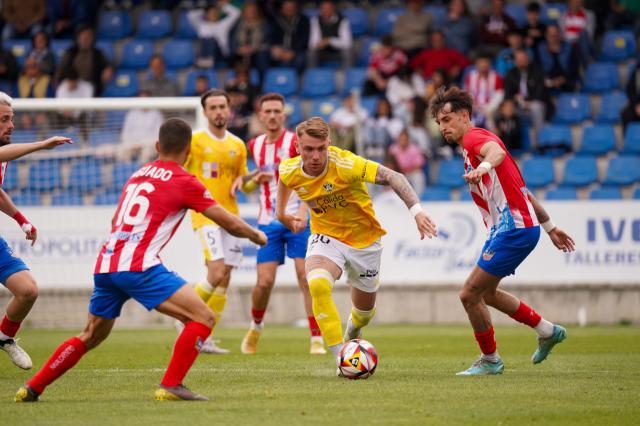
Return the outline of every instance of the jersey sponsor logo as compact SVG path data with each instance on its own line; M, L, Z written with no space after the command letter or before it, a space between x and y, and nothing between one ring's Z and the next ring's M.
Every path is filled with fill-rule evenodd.
M333 184L329 182L323 184L323 188L326 192L330 192L329 193L333 191Z
M361 278L375 278L379 273L380 272L376 269L366 269L363 273L358 276Z
M216 178L219 176L218 169L218 163L216 162L203 162L202 165L202 176L205 178Z
M129 232L120 231L113 234L112 235L116 240L127 241L137 242L141 240L144 234L144 232L131 233Z
M332 194L308 202L309 206L316 214L320 214L325 213L332 209L338 210L339 209L345 208L348 206L348 202L343 195L339 194Z
M366 176L367 166L369 162L370 161L366 160L363 167L362 172L361 179L364 180Z

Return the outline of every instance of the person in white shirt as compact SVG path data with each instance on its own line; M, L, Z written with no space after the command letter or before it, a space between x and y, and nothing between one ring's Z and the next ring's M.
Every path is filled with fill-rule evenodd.
M356 126L363 124L368 116L367 111L359 107L354 104L353 96L349 95L343 99L343 105L335 110L330 116L329 121L331 128L331 140L333 146L350 151L355 152L355 136Z
M148 161L154 155L149 148L153 149L160 127L165 119L159 109L148 109L132 108L126 113L121 133L121 143L118 152L124 157L121 159L129 159L136 156L141 161ZM141 89L138 97L148 97L150 93Z
M55 97L59 99L64 98L91 98L94 94L94 88L91 83L80 79L77 71L73 68L69 68L65 73L62 80L59 84L56 90ZM85 121L86 113L80 110L62 110L58 115L58 119L62 127L79 124Z
M216 61L222 61L227 59L230 55L230 49L229 42L231 30L240 16L241 12L238 8L230 4L228 0L219 0L217 4L208 6L203 10L195 10L188 12L188 19L195 29L200 39L200 53L198 61L198 65L202 67L212 67Z
M351 60L352 36L349 21L336 12L336 7L333 1L325 0L320 3L319 11L319 15L312 18L310 22L309 57L309 67L316 67L321 63L329 61L340 61L343 68L346 69L351 65Z

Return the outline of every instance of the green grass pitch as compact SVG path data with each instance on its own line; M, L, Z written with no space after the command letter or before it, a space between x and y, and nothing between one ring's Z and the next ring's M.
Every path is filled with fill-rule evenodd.
M493 377L456 377L454 373L467 367L479 353L469 327L456 326L369 326L365 337L376 346L380 359L377 372L369 380L353 381L335 377L335 368L329 356L309 356L306 330L266 325L257 356L242 356L238 348L245 329L221 328L216 332L223 346L233 348L233 354L225 356L204 355L199 358L184 382L194 390L210 397L211 401L202 403L153 401L153 393L168 361L175 334L172 330L136 330L116 329L104 345L85 356L78 365L50 387L36 404L15 404L12 399L17 388L35 372L60 342L73 335L73 331L24 330L21 334L23 345L31 354L36 366L31 372L22 371L13 366L5 355L0 353L0 424L13 425L140 425L275 425L298 424L328 425L489 424L591 424L596 425L637 424L640 414L640 327L568 328L568 340L557 346L548 360L534 367L529 360L536 344L535 333L525 327L497 327L496 332L499 350L505 362L505 374Z

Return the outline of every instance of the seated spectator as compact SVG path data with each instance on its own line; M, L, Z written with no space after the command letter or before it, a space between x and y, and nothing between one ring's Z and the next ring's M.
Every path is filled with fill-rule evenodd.
M48 35L43 31L38 31L32 38L32 48L27 57L32 57L37 61L42 72L52 76L55 71L55 58L54 54L50 48L50 41Z
M0 44L0 91L4 91L10 95L14 95L14 85L17 80L19 71L16 59L10 50L5 50Z
M504 97L503 82L502 78L497 71L492 68L492 62L491 57L486 53L480 53L475 62L475 68L468 72L465 79L464 84L465 89L473 96L474 104L472 120L477 127L483 127L488 128L493 127L493 115Z
M243 7L241 16L237 24L232 33L231 40L231 50L233 54L233 60L234 66L241 65L249 69L253 68L257 68L259 72L261 81L269 65L269 27L260 10L256 2L251 1L246 3Z
M195 95L193 96L200 96L204 94L206 92L211 89L211 84L208 76L206 75L199 75L196 77L195 84Z
M412 72L410 67L404 65L397 74L390 78L386 92L386 97L392 106L395 115L401 118L407 124L410 120L409 105L415 97L423 96L425 89L425 82L420 76Z
M141 162L151 159L154 155L154 143L157 139L158 132L165 119L159 109L133 108L126 113L120 137L121 141L120 148L117 153L122 160L137 159ZM151 96L151 93L144 89L139 92L139 97L146 97Z
M504 0L492 0L490 11L485 15L481 17L481 21L477 35L479 44L493 55L497 54L501 50L507 45L506 37L509 32L517 29L516 23L504 10Z
M192 10L188 12L188 19L195 29L200 40L200 49L198 61L198 66L206 68L211 67L216 63L228 60L230 54L229 41L230 34L233 27L240 16L240 10L236 7L229 3L229 0L220 0L219 2L210 4L203 10L202 9Z
M394 44L408 53L409 57L413 57L427 45L429 31L432 24L432 16L423 10L424 0L407 0L407 11L399 16L394 24L392 33Z
M507 35L507 39L509 46L501 51L496 57L495 66L497 72L503 77L504 77L509 70L514 67L514 63L513 55L515 50L525 47L523 38L521 32L517 31L512 31ZM526 48L532 60L535 56L533 50Z
M635 33L636 34L640 34L640 19L637 18L640 13L640 2L633 0L609 0L609 4L608 13L605 22L605 30L615 30L623 28L633 28Z
M451 48L445 47L445 37L443 31L437 30L432 32L430 37L431 47L423 50L415 57L411 60L411 67L422 76L425 80L429 80L434 70L439 68L443 68L447 71L449 78L453 81L457 81L463 69L470 65L470 61L461 53Z
M43 29L43 24L46 17L46 7L45 0L4 0L2 6L2 16L5 22L4 28L2 34L2 39L6 40L18 38L29 38Z
M25 60L24 67L24 71L18 80L17 87L18 96L21 98L46 98L54 96L54 91L50 76L41 71L38 61L34 58L29 57Z
M635 101L630 101L629 103L622 112L622 117L623 127L625 131L630 122L636 122L640 121L640 99L633 100Z
M447 158L451 158L453 154L453 151L450 146L444 140L439 129L439 126L430 114L426 114L426 125L427 132L434 145L434 152L438 154L439 157ZM445 90L451 85L446 70L439 68L433 72L431 80L427 82L423 98L428 105L431 99L441 87Z
M571 44L563 40L559 27L555 25L551 25L546 28L545 40L538 45L538 57L544 73L545 78L544 82L547 89L553 92L573 91L575 89L578 77L578 69L579 59L577 54L577 50L572 47Z
M47 0L47 15L49 23L46 31L55 38L66 38L72 36L80 26L93 24L96 16L98 3L97 1L76 0Z
M582 62L587 62L593 57L593 45L596 23L596 19L593 12L584 8L582 0L567 0L567 8L558 21L564 40L573 46L576 51L579 55Z
M640 62L638 62L632 71L627 82L626 91L629 102L622 112L622 117L623 125L625 129L630 122L640 121Z
M444 21L434 25L443 32L447 41L447 46L460 52L465 55L469 54L474 40L475 24L465 0L452 0L449 4L448 13Z
M422 98L416 96L409 104L409 111L411 115L411 118L406 127L409 137L410 143L419 147L425 159L433 158L434 145L426 128L426 121L428 105Z
M66 73L56 89L55 97L64 99L71 98L89 98L93 97L94 88L90 83L79 79L78 73L75 69L71 68ZM72 125L83 125L87 114L80 110L64 110L58 114L58 119L59 127L63 128Z
M524 43L528 48L536 50L540 42L543 41L546 29L546 25L540 20L541 5L535 1L528 3L526 11L526 23L522 31L524 39Z
M502 141L510 152L513 153L522 150L522 123L520 118L517 113L515 102L511 99L506 99L501 103L496 115L494 132Z
M391 106L389 102L386 98L379 98L376 107L374 116L367 119L363 126L364 157L380 163L384 161L388 148L397 137L403 128L403 124L401 120L393 116Z
M385 94L390 78L398 72L401 68L407 64L407 57L405 53L398 48L393 46L393 41L391 37L387 35L382 37L380 46L372 55L369 61L367 72L367 79L364 84L363 95L368 96L381 95Z
M113 70L102 51L95 47L94 33L92 28L87 26L83 26L78 29L75 43L65 52L57 68L55 81L61 81L62 77L68 70L72 68L76 70L80 79L90 82L93 86L95 96L99 96L102 92L105 83L111 80L113 74Z
M166 74L164 59L159 55L154 55L150 62L150 73L142 82L141 86L144 91L149 93L149 96L156 97L170 97L179 96L180 90L176 81L168 77Z
M284 67L295 67L300 74L304 71L306 59L306 53L309 44L310 30L309 18L299 12L298 3L294 0L284 0L281 6L280 13L276 15L272 18L273 25L271 31L271 57L273 65Z
M231 113L228 122L228 129L242 139L247 141L248 132L249 118L253 111L253 106L260 93L260 88L251 83L249 70L239 65L236 69L236 76L225 85L225 89L228 93L230 98L230 107Z
M355 152L355 132L356 127L362 125L367 118L367 112L362 108L354 104L353 96L349 95L344 98L341 107L334 110L329 119L329 123L331 127L331 137L332 145L350 151Z
M424 191L426 182L425 175L422 169L425 163L425 160L419 147L410 143L408 130L403 129L400 133L395 143L389 147L389 154L394 157L399 167L398 171L405 175L416 192L420 194Z
M352 38L349 20L337 13L334 1L324 0L320 3L319 15L312 18L310 22L309 55L309 67L316 67L325 62L341 62L343 70L349 68L351 64L352 48Z

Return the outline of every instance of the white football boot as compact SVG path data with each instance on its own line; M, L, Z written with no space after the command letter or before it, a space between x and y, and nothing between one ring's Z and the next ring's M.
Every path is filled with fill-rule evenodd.
M8 339L4 340L0 340L0 348L7 353L14 364L20 368L26 370L31 369L33 364L31 359L29 355L17 344L16 340L12 339Z

